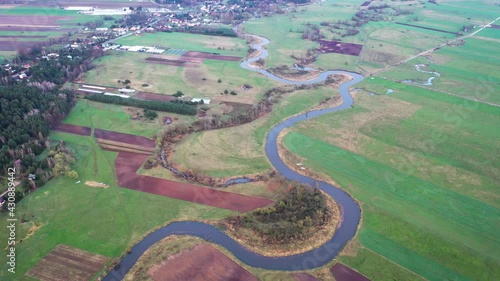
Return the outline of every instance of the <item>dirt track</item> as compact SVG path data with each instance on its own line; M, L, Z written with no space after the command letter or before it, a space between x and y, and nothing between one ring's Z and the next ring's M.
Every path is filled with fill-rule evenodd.
M366 277L346 266L340 263L336 263L330 270L334 276L335 280L340 281L369 281L371 280Z
M249 272L222 253L210 245L203 244L197 246L192 249L170 257L161 263L149 269L148 272L152 279L156 281L176 281L180 280L201 281L211 280L228 281L257 281L258 279Z
M272 200L265 198L244 195L188 184L147 176L137 175L136 172L141 166L148 156L134 153L120 152L115 161L115 167L118 185L130 189L197 203L240 212L246 212L272 204Z
M80 126L73 125L60 123L53 128L53 130L62 132L69 133L86 136L90 136L91 134L91 128Z

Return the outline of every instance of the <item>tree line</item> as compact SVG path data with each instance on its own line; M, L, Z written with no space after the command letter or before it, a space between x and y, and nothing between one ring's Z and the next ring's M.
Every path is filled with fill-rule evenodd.
M143 100L127 98L122 98L117 96L113 96L100 94L93 94L91 95L85 96L85 98L94 101L104 103L135 107L152 110L159 111L176 113L186 115L196 115L197 111L196 107L182 103L164 102Z

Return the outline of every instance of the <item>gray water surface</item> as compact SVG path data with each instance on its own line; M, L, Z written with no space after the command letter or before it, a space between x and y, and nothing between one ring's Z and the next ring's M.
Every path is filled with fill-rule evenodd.
M188 221L172 223L151 233L133 247L130 251L120 262L103 280L109 281L121 280L146 250L157 242L170 235L187 235L196 236L225 247L229 251L237 258L250 266L273 270L305 270L319 267L329 262L337 256L349 240L353 238L356 233L360 219L361 212L356 202L342 189L297 173L286 166L279 156L277 148L277 137L281 131L302 121L330 113L351 108L354 102L348 88L363 80L363 76L359 74L340 70L326 71L314 79L301 82L280 78L265 70L251 67L249 63L268 56L268 52L262 46L268 44L269 40L262 37L257 37L262 40L261 44L252 46L261 52L261 56L245 60L241 64L242 68L260 73L271 79L282 83L295 85L320 83L325 81L328 76L334 74L343 74L351 76L352 80L341 84L339 90L343 103L333 108L317 110L295 116L285 120L276 125L268 132L266 139L265 152L271 163L278 172L288 179L317 187L333 198L341 206L341 221L331 239L320 247L303 253L284 257L267 257L254 252L244 247L217 228L211 225L199 222ZM335 161L335 159L324 159L330 161Z

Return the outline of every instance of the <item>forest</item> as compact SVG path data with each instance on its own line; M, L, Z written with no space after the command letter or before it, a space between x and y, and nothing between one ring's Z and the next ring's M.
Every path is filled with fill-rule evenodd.
M294 240L304 240L311 237L320 228L326 224L332 214L327 205L325 197L318 189L294 182L289 185L286 194L271 207L259 209L249 214L235 216L227 219L226 221L236 232L240 228L250 229L263 238L266 243L275 244L280 244L289 243Z
M35 158L39 155L50 145L47 141L51 126L58 122L68 114L75 102L75 97L72 91L66 90L43 90L35 86L21 85L16 85L12 86L0 86L0 159L1 175L4 175L9 167L13 167L16 160L19 165L16 170L20 174L36 173L40 166L40 162Z

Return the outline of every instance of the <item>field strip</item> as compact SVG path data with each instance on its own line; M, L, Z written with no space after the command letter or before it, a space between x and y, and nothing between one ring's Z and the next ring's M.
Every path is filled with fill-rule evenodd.
M6 24L0 23L0 27L27 27L44 28L60 28L61 26L43 25L38 25L20 24L16 24L12 23L10 24Z
M217 189L204 187L165 179L148 176L138 175L137 171L148 156L134 153L124 152L119 152L115 160L115 168L118 185L121 187L139 191L168 197L191 202L239 212L247 212L270 205L275 201L261 197L245 195L223 191Z
M125 148L132 149L140 151L149 152L148 154L150 154L154 152L156 148L147 146L135 145L127 142L123 142L110 140L100 138L96 138L96 141L101 144L120 148Z
M418 87L424 89L433 91L439 93L450 95L455 97L473 101L481 103L486 104L497 107L500 107L500 104L496 104L494 103L476 99L469 97L459 95L435 89L431 89L419 84L411 84L411 86ZM379 75L378 77L391 81L398 83L400 83L400 81L394 79Z
M402 64L414 59L431 53L438 49L446 46L457 41L466 39L473 36L494 23L500 19L500 17L499 17L494 20L482 26L481 28L470 34L455 38L455 39L448 41L430 49L421 52L406 59L396 63L370 73L370 75L372 75L380 73L386 71L390 69L394 66Z

